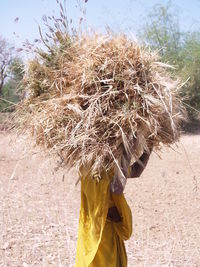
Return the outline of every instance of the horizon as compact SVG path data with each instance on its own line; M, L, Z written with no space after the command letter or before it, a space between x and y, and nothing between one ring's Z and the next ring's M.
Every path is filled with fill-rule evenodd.
M138 31L144 24L147 15L155 5L160 4L165 5L170 2L173 6L173 10L178 16L180 24L180 29L183 31L194 31L195 29L199 29L200 22L199 18L200 8L200 0L185 1L177 0L172 1L144 0L130 0L118 1L110 0L109 2L104 1L91 0L85 1L88 3L79 5L76 3L84 3L78 0L76 1L67 1L66 5L68 20L73 19L73 27L78 27L80 16L81 18L80 5L86 9L86 27L95 29L97 31L104 31L106 27L110 27L112 30L126 33L135 36ZM42 15L58 15L59 11L59 8L55 0L41 0L33 1L20 0L15 2L8 0L1 4L0 15L0 35L16 46L16 47L20 47L25 40L32 41L39 36L38 26L41 25L43 29Z

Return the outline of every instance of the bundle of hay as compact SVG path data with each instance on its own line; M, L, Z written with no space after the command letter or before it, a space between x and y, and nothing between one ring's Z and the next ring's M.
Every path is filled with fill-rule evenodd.
M169 146L177 140L180 134L180 124L183 118L184 110L178 94L179 86L178 82L172 79L166 70L169 66L158 62L158 55L145 48L140 48L138 44L123 35L117 35L109 34L105 36L95 34L91 36L77 36L71 39L67 36L62 41L62 45L49 52L40 52L40 58L29 62L25 77L26 91L26 97L18 110L18 115L21 119L21 128L30 129L37 144L45 148L49 151L59 153L67 167L72 167L89 162L93 162L93 169L109 168L116 164L124 150L133 161L137 160L144 150L148 152L149 148L160 149L161 144Z

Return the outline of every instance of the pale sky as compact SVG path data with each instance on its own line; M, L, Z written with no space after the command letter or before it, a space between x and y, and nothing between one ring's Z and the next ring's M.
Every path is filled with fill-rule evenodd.
M136 31L144 22L146 18L146 14L151 10L154 5L160 3L164 4L169 1L151 0L88 0L86 5L87 17L87 25L97 30L103 30L105 26L109 26L116 31L122 31L134 35ZM0 0L0 35L6 38L18 46L26 39L32 40L38 37L38 23L42 25L41 19L44 14L49 15L58 13L58 7L55 0ZM180 19L180 25L182 30L190 30L200 26L200 0L171 0ZM79 10L76 6L77 2L82 0L66 0L67 4L68 19L72 18L76 25L80 14ZM17 17L19 18L18 22L13 22Z

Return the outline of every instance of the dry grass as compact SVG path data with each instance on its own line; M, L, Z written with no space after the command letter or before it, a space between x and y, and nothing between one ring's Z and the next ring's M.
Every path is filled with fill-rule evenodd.
M18 110L17 117L21 119L21 128L30 129L37 144L53 152L58 153L67 167L79 166L88 162L93 162L93 169L111 168L118 162L124 150L132 161L136 161L144 150L148 151L150 148L159 149L161 144L170 145L178 139L180 132L180 125L184 112L178 93L180 84L172 79L166 70L169 66L159 62L158 55L150 51L146 48L142 48L136 43L124 35L115 35L110 33L106 35L95 34L84 36L75 35L71 37L65 34L59 36L58 45L54 45L49 53L39 52L40 58L29 63L25 78L26 90L27 97Z
M104 35L95 33L85 34L69 29L69 24L64 7L60 1L56 0L60 8L60 17L50 16L43 16L43 20L46 30L43 34L39 26L40 38L47 50L35 49L35 59L28 64L24 81L26 89L24 93L25 99L17 110L16 117L20 128L31 131L37 144L53 153L59 154L64 165L70 168L90 162L93 169L98 170L111 168L119 165L122 153L126 152L128 160L132 162L138 159L144 150L159 149L161 144L170 145L177 141L180 134L180 124L185 112L178 94L180 87L179 82L171 78L167 70L170 66L160 62L157 53L151 51L145 47L141 47L135 42L123 34L116 34L109 32ZM28 43L28 49L34 48Z

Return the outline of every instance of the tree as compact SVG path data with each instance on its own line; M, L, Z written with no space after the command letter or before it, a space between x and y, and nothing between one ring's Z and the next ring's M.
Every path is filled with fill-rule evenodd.
M169 1L166 6L159 4L154 6L151 12L147 15L147 19L140 32L139 38L146 42L151 48L159 50L161 56L163 61L167 61L171 64L181 66L180 54L182 43L182 34L179 28L179 23L177 15L175 13L174 8Z
M182 89L181 93L180 93L184 100L190 119L194 120L199 117L200 103L200 32L181 32L179 28L179 23L178 18L174 11L173 6L168 2L167 6L160 5L156 5L152 10L147 16L147 20L142 29L139 35L140 38L152 48L160 51L161 60L165 62L169 63L175 66L175 70L172 70L173 74L180 77L183 82L188 80Z
M13 104L14 104L19 101L20 96L19 98L20 93L23 89L23 85L22 81L24 73L24 66L23 62L20 58L14 57L16 58L13 58L8 69L7 70L7 79L2 89L2 98L0 101L0 112L5 111L12 111L13 109Z
M183 88L183 92L182 93L185 98L185 101L188 106L188 111L191 118L194 119L199 116L200 106L200 32L193 32L189 33L186 33L185 35L183 48L181 52L181 56L183 60L183 67L180 73L180 74L183 79L184 80L188 79L188 81Z
M8 69L12 60L12 55L14 48L15 47L10 46L10 45L5 39L0 36L0 95L2 95L2 89L8 74Z

